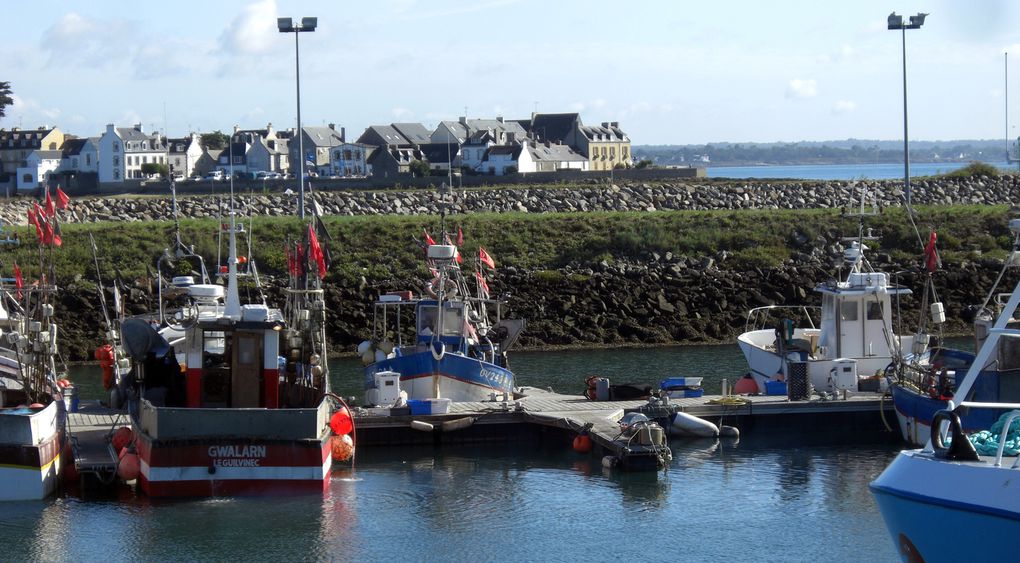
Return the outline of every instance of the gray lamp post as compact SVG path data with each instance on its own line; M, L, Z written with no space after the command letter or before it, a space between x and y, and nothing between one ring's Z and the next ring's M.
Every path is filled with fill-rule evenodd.
M901 30L902 36L903 93L904 152L904 190L907 204L910 205L911 201L911 190L909 178L908 126L907 109L907 90L906 67L905 34L906 29L919 29L923 24L927 15L926 13L919 13L913 16L909 16L909 23L904 23L903 17L893 12L888 17L887 21L889 30Z
M303 143L301 123L299 46L298 36L300 32L313 32L317 26L317 17L302 17L300 24L295 24L291 18L278 18L278 30L282 33L294 33L295 41L296 91L297 103L297 127L299 172L298 176L299 182L299 217L304 220L305 214L304 191L304 164Z

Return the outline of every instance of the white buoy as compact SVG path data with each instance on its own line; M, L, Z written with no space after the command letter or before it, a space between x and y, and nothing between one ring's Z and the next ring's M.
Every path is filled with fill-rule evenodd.
M434 426L431 424L423 421L415 420L411 420L410 427L415 430L426 432L431 432L434 430Z
M719 428L714 424L708 421L683 412L678 412L673 415L670 427L670 433L674 435L682 435L712 438L719 436Z
M359 355L364 355L368 350L372 348L372 342L368 340L362 342L357 346L357 351Z
M448 432L460 430L467 428L473 425L475 418L473 417L465 417L459 419L444 421L441 426L442 432Z
M731 426L722 425L719 429L720 436L730 438L739 438L740 433L738 428Z

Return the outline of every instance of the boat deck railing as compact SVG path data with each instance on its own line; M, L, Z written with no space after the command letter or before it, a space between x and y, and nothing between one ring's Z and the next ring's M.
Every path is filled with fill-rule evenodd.
M753 308L749 311L745 324L744 333L768 328L772 320L776 318L800 320L802 324L806 321L807 326L803 328L817 329L812 313L820 315L821 306L772 305Z

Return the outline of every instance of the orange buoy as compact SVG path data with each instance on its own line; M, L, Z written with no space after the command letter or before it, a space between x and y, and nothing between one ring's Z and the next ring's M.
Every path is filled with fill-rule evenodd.
M759 392L758 385L752 377L743 377L736 382L733 389L734 394L753 394Z
M124 481L131 481L137 479L140 473L140 462L137 453L130 447L125 447L120 451L117 472L119 477Z
M592 449L592 442L590 437L586 432L575 437L573 441L573 449L580 453L589 453Z
M29 408L37 409L35 408L43 408L46 406L41 403L35 402L31 404L30 403Z
M331 453L333 460L343 462L352 458L355 451L354 441L348 433L343 435L335 435L331 437Z
M111 444L115 451L120 451L130 444L134 438L133 432L130 427L122 426L116 430L111 438Z
M345 435L350 433L353 429L353 424L349 410L345 407L340 407L330 418L329 424L335 435Z

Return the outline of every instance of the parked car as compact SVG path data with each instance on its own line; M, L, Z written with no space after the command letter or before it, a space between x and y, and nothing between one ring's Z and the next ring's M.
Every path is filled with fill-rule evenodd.
M205 180L218 181L222 181L225 177L222 170L215 170L206 174L204 178Z

